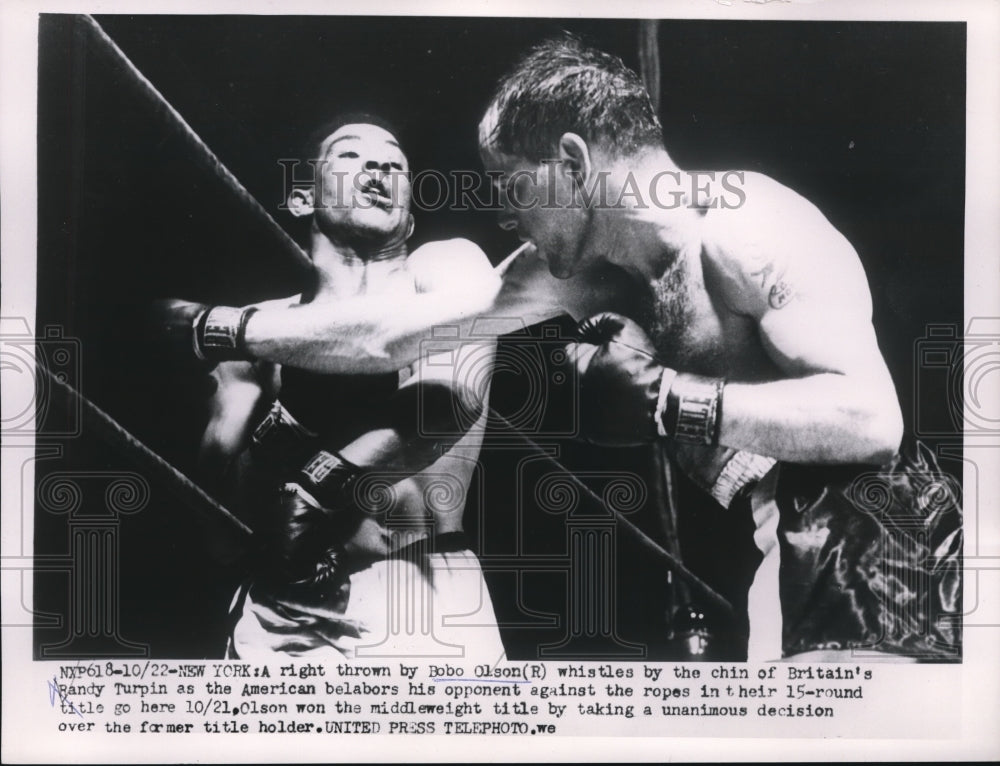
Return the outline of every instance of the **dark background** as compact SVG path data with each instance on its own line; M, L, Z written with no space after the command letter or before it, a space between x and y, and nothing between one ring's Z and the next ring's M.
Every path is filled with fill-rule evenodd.
M661 110L666 146L681 168L740 168L767 173L813 200L858 249L871 283L878 334L910 428L951 394L945 374L915 367L916 349L929 323L960 325L962 320L965 132L965 24L665 21L660 24ZM179 468L189 473L203 415L197 378L152 353L143 332L142 309L154 297L174 296L234 305L301 290L299 275L276 241L208 174L69 16L44 15L40 22L39 101L39 229L37 327L55 326L81 342L76 380L82 391ZM563 28L574 31L638 69L638 21L608 20L123 16L96 17L108 34L281 225L303 242L303 229L282 211L283 171L278 159L299 156L301 142L318 123L341 108L368 108L396 119L414 171L479 169L475 128L497 77L527 45ZM149 507L117 524L118 635L161 657L219 656L225 632L224 612L240 572L210 557L185 504L154 481ZM63 458L39 462L39 472L137 470L128 456L86 430L79 438L59 439L55 434L75 416L56 395L48 397L38 443L60 443ZM496 227L493 212L419 211L413 244L455 235L473 239L497 262L518 244ZM65 571L36 574L36 610L65 617L54 627L36 628L36 646L61 643L74 628L67 606L73 584ZM67 552L67 518L39 510L36 519L36 554L58 556ZM945 420L930 443L960 442L960 428ZM641 609L642 595L619 601ZM109 639L103 643L112 655L121 641ZM513 481L497 468L491 481ZM957 460L942 463L958 476Z

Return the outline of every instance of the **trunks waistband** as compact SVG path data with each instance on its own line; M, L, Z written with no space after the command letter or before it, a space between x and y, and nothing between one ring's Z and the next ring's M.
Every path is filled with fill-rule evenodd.
M744 451L737 451L727 462L720 473L710 491L711 496L724 507L728 509L734 498L741 490L763 478L778 463L773 458L767 457Z

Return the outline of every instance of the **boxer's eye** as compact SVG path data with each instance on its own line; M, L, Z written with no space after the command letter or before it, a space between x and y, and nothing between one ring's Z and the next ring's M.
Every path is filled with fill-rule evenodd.
M358 158L359 155L355 152L349 151L348 152L344 152L338 155L338 158Z

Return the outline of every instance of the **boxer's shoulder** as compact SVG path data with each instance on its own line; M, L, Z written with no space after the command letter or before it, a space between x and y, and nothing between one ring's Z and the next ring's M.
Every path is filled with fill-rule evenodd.
M486 258L485 253L477 244L467 239L458 237L442 240L436 240L425 243L413 250L409 257L410 261L416 258L445 257Z
M767 297L782 278L793 276L801 284L817 280L841 282L844 277L855 277L857 256L852 247L814 204L794 190L763 174L744 173L743 203L735 208L713 208L706 213L702 231L702 254L705 270L718 286L726 303L738 310L756 306L761 296Z
M805 197L789 187L761 173L747 172L740 175L743 179L741 203L734 206L717 205L706 212L702 229L703 243L708 256L737 267L747 265L756 266L759 259L779 250L793 251L803 241L803 237L812 238L837 232L818 208Z
M469 240L460 237L446 240L428 242L415 249L407 258L407 270L412 274L419 292L429 292L454 285L467 285L471 288L477 280L494 281L495 277L489 259L480 247Z
M752 262L760 248L768 248L786 234L810 203L796 192L764 174L747 172L740 175L743 181L740 187L742 193L740 204L733 206L718 205L707 210L702 228L704 248L708 257L730 267L745 264L756 265Z

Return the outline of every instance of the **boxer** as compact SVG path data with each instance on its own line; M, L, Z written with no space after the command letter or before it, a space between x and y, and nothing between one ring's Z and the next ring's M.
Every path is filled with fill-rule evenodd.
M401 364L367 363L373 342L350 370L338 366L339 357L352 355L350 328L340 328L342 344L329 357L306 352L272 338L268 348L289 353L278 366L247 347L247 328L254 315L278 308L289 316L286 329L302 340L323 330L302 320L307 310L361 324L367 311L392 319L400 300L490 302L500 284L482 250L464 239L429 243L409 254L406 243L413 230L407 160L390 126L370 115L344 115L319 131L308 155L318 161L314 187L293 189L288 202L292 215L311 219L309 254L315 269L315 282L304 295L246 307L211 306L175 301L159 305L161 330L185 352L214 365L215 390L200 455L207 473L234 476L233 506L262 505L256 521L265 545L254 583L240 593L234 605L237 619L227 654L232 657L264 659L274 654L336 659L360 656L430 656L458 645L465 652L497 660L503 651L479 565L461 536L463 501L481 443L484 418L483 393L463 389L453 374L434 381L435 365L419 366L411 377ZM465 363L490 363L492 342L464 346ZM393 610L415 623L395 631L389 617ZM445 615L461 615L462 626L444 626Z
M730 173L728 188L716 188L678 167L663 145L660 124L640 79L617 59L565 37L535 46L500 82L479 127L481 155L506 196L500 226L518 233L557 278L573 278L602 264L622 270L632 297L627 317L604 313L582 323L570 355L581 377L581 427L586 439L609 446L664 442L680 466L722 506L738 507L768 481L780 509L777 537L781 552L782 654L788 656L819 652L829 659L859 651L953 659L957 650L959 512L955 501L931 509L921 496L929 485L941 486L942 476L929 452L910 444L901 450L903 427L899 403L872 326L872 303L864 270L853 247L808 199L759 173ZM893 498L889 507L877 511L855 502L850 489L864 475L880 476Z

